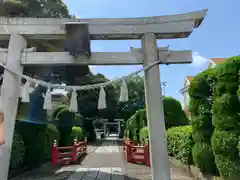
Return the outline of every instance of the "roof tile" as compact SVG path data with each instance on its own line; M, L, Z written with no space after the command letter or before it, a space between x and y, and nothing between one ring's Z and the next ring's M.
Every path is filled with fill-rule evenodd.
M195 77L193 76L186 76L186 78L190 81Z
M210 58L210 60L214 62L216 64L218 64L223 62L228 58Z

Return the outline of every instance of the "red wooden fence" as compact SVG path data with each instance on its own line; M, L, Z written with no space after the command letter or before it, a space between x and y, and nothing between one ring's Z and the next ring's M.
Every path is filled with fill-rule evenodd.
M127 138L124 138L124 151L125 157L127 161L127 162L138 163L142 163L146 165L146 166L150 166L150 159L149 150L149 146L148 144L141 146L137 145L136 142L133 141Z
M74 141L73 146L58 147L55 139L52 149L52 162L51 160L52 165L60 165L65 164L76 163L80 156L87 153L87 141L86 137L84 141L82 141L78 142L77 139L74 139Z

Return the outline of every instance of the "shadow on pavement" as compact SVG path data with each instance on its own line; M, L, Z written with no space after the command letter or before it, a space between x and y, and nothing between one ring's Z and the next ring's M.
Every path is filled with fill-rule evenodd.
M8 177L9 180L24 180L29 177L29 178L33 177L40 178L47 177L51 177L56 173L54 172L58 170L62 167L65 167L61 165L54 167L51 165L50 161L49 161L39 166L41 167L29 168L24 168L13 170L10 171ZM94 142L89 142L88 145L88 154L84 155L83 156L79 158L77 165L81 165L84 160L86 157L86 156L91 154L99 147L100 147L103 142L103 140L97 140ZM71 172L64 173L69 176L69 173ZM70 164L70 166L75 166L72 164ZM45 179L48 180L48 178ZM72 171L71 173L73 173Z

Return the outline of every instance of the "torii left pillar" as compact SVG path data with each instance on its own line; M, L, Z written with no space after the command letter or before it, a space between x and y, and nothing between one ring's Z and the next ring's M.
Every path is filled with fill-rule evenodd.
M10 161L11 151L13 139L14 130L17 111L19 97L21 89L20 86L21 80L21 76L16 74L23 74L23 68L20 62L22 52L27 46L27 42L24 37L18 34L12 34L10 37L8 50L7 57L6 67L16 73L13 73L7 70L4 71L2 90L1 94L3 106L4 118L4 130L5 144L1 148L2 150L2 154L0 158L0 180L8 180L8 172Z

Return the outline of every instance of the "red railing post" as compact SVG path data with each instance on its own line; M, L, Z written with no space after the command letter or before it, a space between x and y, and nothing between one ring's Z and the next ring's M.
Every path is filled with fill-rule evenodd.
M144 157L145 165L150 167L150 160L149 147L149 143L147 143L146 145L145 143L144 150Z
M55 139L53 144L52 151L52 160L51 161L52 165L56 165L58 162L58 155L57 146L57 142Z
M126 152L127 156L126 154L127 157L126 158L127 162L131 162L132 160L132 148L131 144L127 143L126 144L126 150L127 154Z
M124 155L127 160L127 142L125 138L124 142L123 147L124 145L123 149L124 147Z
M86 136L84 140L85 142L83 149L84 147L84 153L87 153L87 138Z
M77 151L78 145L77 138L75 138L73 143L72 154L72 161L74 164L77 160L78 159L77 154L78 152Z

